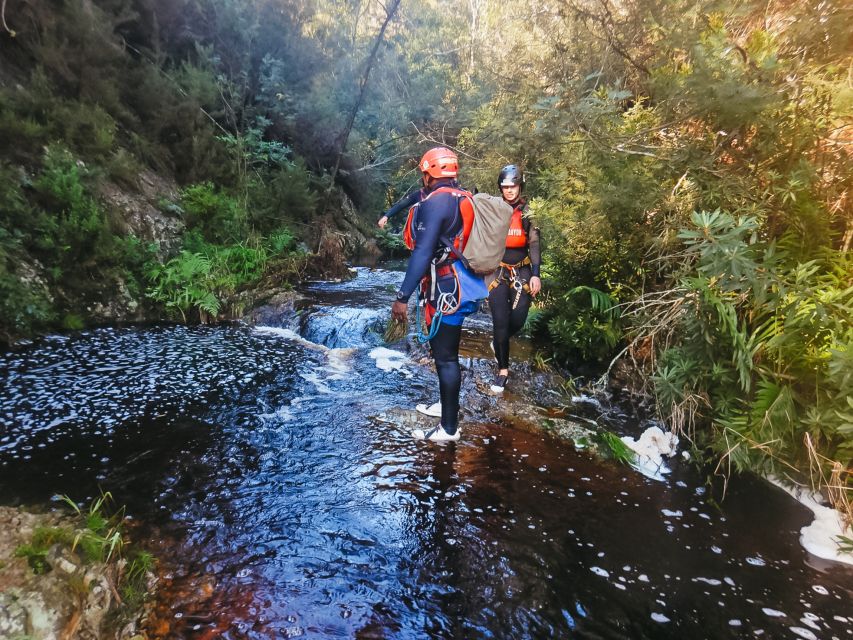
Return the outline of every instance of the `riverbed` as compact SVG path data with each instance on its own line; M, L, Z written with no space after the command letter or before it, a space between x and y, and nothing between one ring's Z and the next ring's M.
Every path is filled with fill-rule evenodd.
M401 272L360 267L350 282L308 284L293 309L265 314L261 325L235 324L191 328L173 325L100 329L42 339L0 354L0 498L1 504L49 504L53 494L66 494L81 502L109 490L131 518L133 535L160 559L161 588L148 631L151 638L224 638L844 638L853 637L853 569L810 556L798 543L799 530L812 515L780 490L752 477L732 477L725 500L691 464L679 463L660 481L592 454L550 430L508 420L487 420L469 409L463 416L461 442L447 446L417 442L410 437L415 404L437 400L435 376L401 345L392 345L391 367L380 339ZM463 347L468 407L487 384L489 319L480 313L467 326ZM648 424L614 407L599 406L619 432L636 435ZM588 419L594 400L578 398ZM524 359L530 350L523 345L514 353Z

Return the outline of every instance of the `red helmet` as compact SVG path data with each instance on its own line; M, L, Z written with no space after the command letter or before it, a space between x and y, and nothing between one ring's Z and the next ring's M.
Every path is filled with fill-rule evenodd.
M422 172L428 174L434 178L450 177L455 178L458 174L458 159L455 153L449 149L444 147L436 147L427 151L420 160L419 167Z

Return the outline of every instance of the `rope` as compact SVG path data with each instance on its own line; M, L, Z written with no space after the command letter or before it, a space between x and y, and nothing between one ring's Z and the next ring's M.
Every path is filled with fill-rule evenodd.
M454 277L454 287L452 291L442 292L439 287L439 293L436 303L436 312L433 316L426 335L422 332L421 307L426 305L427 301L421 299L422 295L419 289L419 299L416 309L417 338L420 344L424 344L428 342L436 336L444 315L451 315L458 307L460 303L456 297L459 290L458 282ZM433 281L433 286L438 288L437 277Z

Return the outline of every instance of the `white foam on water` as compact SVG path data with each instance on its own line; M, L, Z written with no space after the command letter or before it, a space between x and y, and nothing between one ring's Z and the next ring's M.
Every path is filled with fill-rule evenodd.
M632 465L642 474L652 479L664 481L664 475L670 473L670 469L664 464L663 456L672 457L676 452L679 439L675 434L663 431L656 425L645 430L638 440L628 436L622 436L622 440L636 455Z
M349 372L351 369L350 359L357 350L356 348L334 348L327 351L329 369L337 373L343 374Z
M758 557L747 557L746 560L747 563L753 566L765 566L766 562L762 558Z
M609 572L599 567L595 566L593 566L590 570L597 575L598 575L605 578L609 577Z
M274 420L284 422L288 422L296 418L291 405L284 405L273 412L259 415L260 419L265 421L270 420Z
M824 587L821 585L812 585L812 590L819 594L824 595L829 595L829 591Z
M783 489L814 513L815 517L814 521L800 530L800 544L810 553L821 558L846 564L853 565L853 553L846 553L842 551L837 543L838 536L851 535L851 531L845 531L841 514L836 510L820 503L820 497L808 490L788 487L783 484L776 477L768 476L767 479L773 484Z
M806 613L800 620L806 626L819 631L822 629L818 623L821 619L820 617L814 614L810 613Z
M327 383L327 379L321 378L320 374L316 372L306 373L300 374L303 379L313 384L319 393L328 394L334 393L333 391Z
M319 351L327 351L330 349L324 345L312 342L304 338L293 330L281 327L263 326L258 326L254 327L254 332L270 335L274 335L289 340L295 341L311 349Z
M408 378L411 378L413 374L404 368L407 361L407 357L404 353L382 347L377 347L370 351L369 356L376 361L376 365L380 370L388 372L394 371L398 371Z
M811 631L802 627L790 627L790 630L797 636L806 640L818 640L818 637Z
M581 395L576 395L571 397L571 402L577 404L589 404L603 411L604 409L599 400L593 396Z
M761 609L767 616L774 617L786 617L786 613L774 609L765 607Z
M712 586L719 586L723 583L719 580L710 578L701 577L697 577L692 579L693 582L702 582L708 584Z
M681 510L673 511L666 509L662 509L661 511L665 516L670 517L681 517L683 516L683 512Z
M732 619L728 621L729 626L738 627L742 626L742 622L738 619Z
M656 622L661 623L666 623L671 622L669 618L663 614L655 612L651 614L651 619Z

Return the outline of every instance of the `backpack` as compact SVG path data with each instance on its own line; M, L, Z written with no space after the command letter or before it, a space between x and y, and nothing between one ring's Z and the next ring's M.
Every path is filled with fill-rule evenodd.
M448 251L459 258L465 247L469 236L474 216L473 202L470 193L462 189L448 186L443 186L431 192L425 197L410 208L402 233L403 239L408 249L414 250L416 243L416 237L415 230L421 205L434 195L438 193L449 193L457 199L457 214L461 215L462 225L460 230L453 238L441 237L440 241L445 248L444 253Z
M461 231L454 238L442 237L441 241L444 246L444 256L437 261L441 262L451 255L462 262L466 268L474 273L482 276L493 272L499 267L506 248L506 241L514 209L500 197L482 193L472 196L466 191L450 187L441 187L427 196L424 200L411 208L403 230L403 237L408 249L414 249L415 245L414 229L420 205L435 193L444 192L452 193L458 199L459 211L463 222Z
M514 209L499 196L494 196L484 193L479 193L473 196L475 216L468 240L463 252L463 256L467 261L469 268L476 273L482 275L488 274L494 271L499 267L505 252L507 238Z

